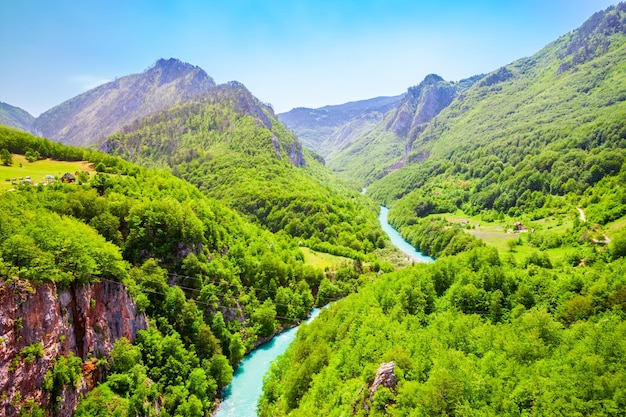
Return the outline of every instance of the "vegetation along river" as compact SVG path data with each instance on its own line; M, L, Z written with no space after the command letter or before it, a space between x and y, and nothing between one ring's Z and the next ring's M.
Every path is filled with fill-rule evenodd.
M287 330L276 336L269 342L252 351L242 362L235 372L232 382L224 391L224 397L214 417L256 417L257 402L262 392L263 375L268 371L271 362L277 357L284 352L295 337L298 327ZM408 256L417 262L432 262L433 259L417 251L387 222L388 214L388 208L381 206L379 220L383 229L391 239L392 243ZM308 322L314 319L319 313L320 309L314 309Z

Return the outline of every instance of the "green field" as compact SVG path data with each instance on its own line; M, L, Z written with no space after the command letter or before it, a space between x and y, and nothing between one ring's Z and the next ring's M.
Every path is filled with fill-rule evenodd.
M332 270L353 265L353 260L349 258L343 257L321 252L318 252L306 247L301 247L300 249L304 255L305 264L324 270Z
M19 178L25 179L29 177L34 185L41 183L45 180L46 175L52 175L57 180L66 173L68 172L73 174L78 171L85 171L93 174L94 169L89 162L82 161L72 162L47 159L33 162L28 162L24 155L13 154L13 162L12 166L0 166L0 191L5 191L13 188L14 186L12 179L15 178L18 183L20 182Z
M578 211L556 213L542 219L531 220L524 216L517 218L506 216L502 219L497 221L484 221L480 215L470 217L458 209L455 213L436 214L453 223L465 223L465 231L470 234L484 241L487 245L495 247L504 256L511 257L517 262L523 261L531 254L539 249L528 244L529 234L547 232L555 234L564 235L573 227L574 218L578 216ZM560 262L568 252L567 248L560 247L545 250L552 261L556 263ZM520 220L524 228L522 232L514 232L511 225ZM511 244L516 241L516 245Z

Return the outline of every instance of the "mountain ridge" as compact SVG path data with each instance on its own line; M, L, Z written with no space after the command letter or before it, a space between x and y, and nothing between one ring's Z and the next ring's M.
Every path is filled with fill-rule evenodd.
M384 96L349 102L337 105L329 105L318 108L297 107L287 112L278 114L277 118L296 133L305 146L324 157L327 157L350 142L351 137L370 130L378 122L382 120L383 116L398 103L402 96Z
M29 132L31 131L32 125L35 121L35 117L25 110L0 101L0 124L2 124Z
M101 139L118 130L123 126L156 111L168 108L192 98L199 93L207 91L216 86L214 81L203 69L173 58L168 59L159 59L152 67L141 73L128 75L94 88L70 99L41 114L33 123L32 131L37 134L67 144L78 146L88 146L96 143Z

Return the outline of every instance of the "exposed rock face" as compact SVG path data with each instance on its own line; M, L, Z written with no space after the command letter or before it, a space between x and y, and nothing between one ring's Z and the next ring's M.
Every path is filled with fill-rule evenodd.
M390 389L396 388L397 382L394 370L395 366L394 362L387 363L382 363L377 370L373 381L369 389L369 397L362 397L362 401L360 403L367 417L369 414L372 402L374 396L381 386ZM355 406L353 409L354 414L357 414L359 411Z
M393 388L396 386L397 382L394 370L395 366L394 362L390 362L388 363L382 363L377 370L375 376L374 380L370 387L370 391L369 400L371 401L373 396L379 388L381 386L388 388Z
M33 128L37 134L62 143L77 146L85 146L96 143L107 136L119 130L125 125L153 113L187 101L199 94L207 91L215 86L215 81L200 68L174 59L160 59L155 65L143 73L126 76L102 85L77 96L45 112L34 121Z
M10 284L0 283L0 401L0 416L16 416L20 406L27 399L33 399L44 408L50 402L49 394L42 389L44 376L57 357L72 353L84 360L107 355L116 339L123 337L133 340L138 330L147 328L146 315L137 313L135 304L121 283L105 281L88 285L74 285L67 289L60 289L53 283L45 283L32 290L28 284L17 282ZM63 393L63 400L59 405L58 416L71 416L80 394L90 389L100 376L93 361L83 364L83 380L78 388L66 387ZM19 354L23 349L39 342L43 347L43 355L29 363Z
M409 88L403 99L396 109L394 117L388 122L387 129L392 131L399 136L409 139L407 144L410 144L420 132L424 129L425 125L450 104L457 94L457 90L453 84L444 80L438 75L430 74L417 86Z

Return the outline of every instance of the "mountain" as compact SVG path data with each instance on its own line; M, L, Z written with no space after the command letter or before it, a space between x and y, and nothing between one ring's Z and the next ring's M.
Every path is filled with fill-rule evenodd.
M380 121L386 113L397 105L402 96L393 97L379 97L371 99L346 103L341 105L327 106L315 109L307 108L296 108L288 112L277 115L279 120L296 133L298 137L306 147L326 158L334 152L342 148L346 143L350 143L352 137L362 135L370 130Z
M9 126L23 130L28 132L31 131L35 118L26 111L20 108L12 106L6 103L0 102L0 124Z
M606 176L618 173L624 160L624 141L626 137L626 70L623 64L626 59L626 5L622 3L594 16L578 29L561 37L531 57L520 59L491 73L467 90L445 109L416 136L407 159L414 162L378 181L369 190L373 197L390 204L399 198L396 214L401 210L405 221L432 213L447 212L456 207L472 213L488 210L512 214L535 210L558 197L569 194L580 196ZM612 210L613 215L596 218L604 224L620 216Z
M154 112L169 108L180 103L187 101L199 93L207 91L216 86L213 80L201 68L173 59L159 59L151 68L142 73L122 77L81 94L41 114L34 122L33 129L38 135L67 144L78 146L87 146L95 144L100 140L120 129L125 125Z
M384 247L384 235L376 219L376 206L331 176L314 155L304 149L296 136L277 120L271 108L261 103L240 83L229 83L217 87L189 102L154 114L135 122L109 137L101 146L101 150L146 166L168 167L176 175L194 184L206 195L219 199L273 232L281 231L299 239L302 245L318 250L357 259L369 258L377 248Z
M344 177L364 185L384 176L391 170L396 169L404 164L416 137L434 117L435 117L457 97L474 84L482 76L477 76L457 82L449 82L436 75L430 74L419 85L409 88L394 107L390 109L378 123L366 130L355 132L340 147L332 150L326 161L329 168Z
M311 324L300 330L295 341L266 374L258 411L261 417L347 415L378 416L615 415L626 408L622 381L626 373L626 229L626 3L622 3L594 15L578 29L559 38L533 56L515 61L486 75L461 94L425 125L406 116L396 129L413 140L405 165L371 184L365 194L390 207L389 219L416 248L437 258L434 263L417 265L382 276L324 311Z

